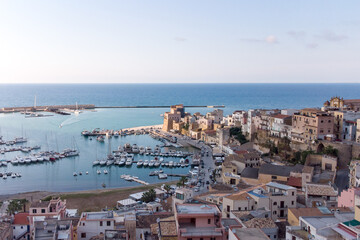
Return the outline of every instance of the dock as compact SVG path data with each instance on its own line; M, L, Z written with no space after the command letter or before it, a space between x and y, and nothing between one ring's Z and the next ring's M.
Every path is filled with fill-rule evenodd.
M94 108L169 108L172 106L168 105L160 105L156 106L97 106ZM184 106L184 108L225 108L225 105L213 105L215 106L207 105L190 105L188 106Z

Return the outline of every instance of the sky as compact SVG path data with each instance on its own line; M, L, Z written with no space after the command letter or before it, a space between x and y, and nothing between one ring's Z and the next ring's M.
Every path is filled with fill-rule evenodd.
M360 83L360 0L341 1L323 0L316 1L306 0L283 1L273 0L227 0L223 1L201 0L162 1L158 0L145 1L129 0L51 0L0 0L0 83L269 83L273 82L306 83L343 83L347 82Z

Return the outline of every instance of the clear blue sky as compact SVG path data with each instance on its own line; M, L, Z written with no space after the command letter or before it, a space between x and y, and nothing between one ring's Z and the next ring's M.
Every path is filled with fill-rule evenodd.
M18 0L0 0L0 83L124 83L155 82L159 83L234 82L360 82L360 0L341 1L324 0L320 1L235 0L221 1L199 0L164 1L70 0Z

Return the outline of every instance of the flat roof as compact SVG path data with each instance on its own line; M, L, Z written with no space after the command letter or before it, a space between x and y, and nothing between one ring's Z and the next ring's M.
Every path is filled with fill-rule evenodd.
M274 182L268 182L270 183L266 184L266 186L271 187L277 188L285 190L295 190L296 188L286 185Z
M175 206L178 213L185 214L215 214L219 213L219 210L216 205L210 205L192 204L180 204Z
M111 212L89 212L85 213L85 216L87 220L91 220L104 219L108 219L113 218L113 213Z
M236 237L237 236L239 239L254 240L268 240L271 238L268 238L266 234L261 230L257 228L232 228L232 231Z

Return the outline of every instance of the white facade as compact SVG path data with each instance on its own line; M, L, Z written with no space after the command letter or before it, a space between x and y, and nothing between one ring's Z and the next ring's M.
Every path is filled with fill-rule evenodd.
M27 239L27 234L25 233L29 232L28 225L12 225L13 231L13 235L14 239ZM19 237L24 236L21 238Z
M78 224L77 231L78 240L88 240L92 237L100 234L101 233L105 233L105 230L114 230L115 222L115 220L112 212L83 212L81 216L80 220Z

